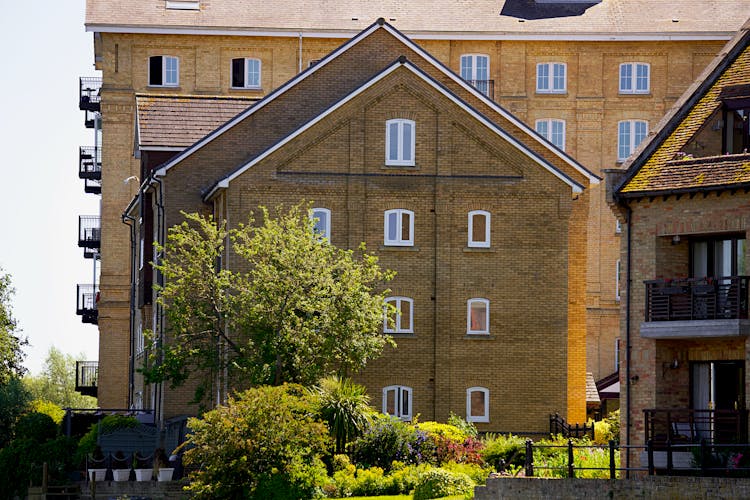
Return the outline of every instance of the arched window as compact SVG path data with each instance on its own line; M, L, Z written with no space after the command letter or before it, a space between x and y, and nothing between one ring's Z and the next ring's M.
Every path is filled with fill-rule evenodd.
M622 94L648 94L650 90L650 65L646 63L634 62L620 64L619 81L619 92Z
M413 246L414 242L414 212L404 209L391 209L384 212L384 245L389 246Z
M406 119L393 119L386 121L386 165L401 166L415 166L415 121Z
M383 388L383 396L382 409L383 413L405 420L411 420L412 416L412 388L407 386L393 385Z
M385 299L384 324L384 332L397 334L402 333L413 333L413 299L405 297L390 297Z
M314 224L314 234L321 240L325 238L330 241L331 229L331 211L326 208L312 208L310 211L310 216Z
M565 121L558 119L541 119L536 121L535 126L536 132L538 133L559 149L563 151L565 150Z
M490 239L491 217L489 212L482 210L470 211L468 215L468 247L481 247L486 248L490 247Z
M472 387L467 389L466 394L466 408L467 422L489 422L489 389L482 387Z
M467 301L467 334L489 334L489 300L482 298L472 298Z
M627 120L618 122L618 161L622 161L626 160L646 137L648 132L648 123L643 120Z
M558 62L549 62L547 63L541 63L537 64L536 93L566 93L566 64Z

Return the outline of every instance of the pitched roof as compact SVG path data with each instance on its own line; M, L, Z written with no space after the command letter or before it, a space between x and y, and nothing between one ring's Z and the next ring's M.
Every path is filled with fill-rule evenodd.
M285 137L261 154L242 165L213 185L207 192L203 199L210 199L218 189L227 188L230 182L258 163L325 118L349 101L355 98L365 90L385 77L400 68L404 68L412 73L459 106L467 113L480 122L492 132L510 143L535 162L570 186L573 192L579 193L586 187L572 179L565 173L509 134L493 122L437 82L426 73L401 56L398 61L375 76L369 81L305 124Z
M746 155L681 160L677 159L688 142L722 105L722 99L750 81L750 20L745 25L675 104L660 122L650 137L639 148L639 152L624 164L627 171L623 179L615 190L619 197L633 197L664 193L732 187L750 181L744 166L748 160Z
M253 104L257 99L242 97L154 95L136 94L136 145L141 149L183 149L191 145Z
M506 123L512 134L517 139L522 138L532 146L538 156L542 152L548 162L553 161L572 169L589 183L597 184L601 179L568 155L552 145L527 125L461 78L419 46L386 22L379 20L327 55L316 64L302 72L270 93L256 104L212 132L158 168L154 174L158 176L166 175L167 171L201 148L238 124L261 110L267 105L333 61L339 56L379 30L389 34L415 53L456 85L492 110L492 121Z
M247 35L256 34L298 36L349 37L365 28L373 18L383 17L413 38L455 38L457 34L464 34L471 38L490 38L569 39L578 35L595 36L602 40L623 39L634 37L663 39L712 37L729 38L750 14L750 3L746 0L606 0L599 2L542 3L531 0L465 0L458 2L383 0L377 2L364 0L285 0L279 9L279 2L252 0L200 0L200 11L167 9L165 0L87 0L86 23L88 31L207 33Z

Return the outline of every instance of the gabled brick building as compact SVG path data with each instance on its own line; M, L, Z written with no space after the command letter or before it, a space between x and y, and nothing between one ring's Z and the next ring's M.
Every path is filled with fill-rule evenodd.
M660 124L653 137L627 165L628 171L610 172L615 210L622 221L624 234L622 250L624 296L621 357L626 362L619 379L623 390L623 442L642 445L649 439L658 444L698 442L704 438L710 443L748 442L747 401L750 322L748 318L748 268L750 256L746 242L750 225L750 135L748 127L750 112L750 24L746 24L681 99Z

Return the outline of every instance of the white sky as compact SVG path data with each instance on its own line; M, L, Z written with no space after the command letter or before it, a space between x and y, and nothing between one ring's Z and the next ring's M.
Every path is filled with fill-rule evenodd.
M30 342L25 365L33 374L40 371L48 350L53 345L67 353L76 354L83 353L89 361L98 357L98 331L95 325L84 325L75 314L77 283L91 283L93 276L92 260L83 258L81 249L77 247L78 216L99 214L99 196L83 193L83 180L78 179L78 146L93 146L93 131L83 127L83 112L78 110L78 76L96 76L93 66L93 36L84 31L85 0L0 0L0 169L3 191L0 198L0 267L11 274L16 293L13 302L14 315Z

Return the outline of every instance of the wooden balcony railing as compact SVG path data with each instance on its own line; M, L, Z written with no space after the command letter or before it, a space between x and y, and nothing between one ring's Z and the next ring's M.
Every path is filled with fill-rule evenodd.
M645 442L652 440L655 445L663 445L668 442L673 444L699 443L703 440L714 444L741 443L747 441L747 410L704 410L682 409L645 409L644 413L645 423Z
M692 279L662 279L645 281L646 293L645 321L681 321L719 319L743 319L748 317L748 275L727 277Z
M76 361L76 379L75 390L83 395L97 396L98 378L98 361Z

